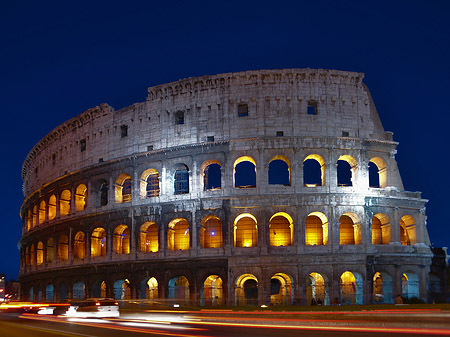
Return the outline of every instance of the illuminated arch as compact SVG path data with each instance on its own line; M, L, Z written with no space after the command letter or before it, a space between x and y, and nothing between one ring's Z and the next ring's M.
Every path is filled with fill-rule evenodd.
M79 260L83 260L85 256L86 249L85 236L84 232L80 231L78 232L77 232L74 238L74 252L73 250L74 259Z
M121 300L127 300L131 299L131 285L129 280L127 279L119 279L121 280L116 280L113 285L113 287L114 299Z
M293 243L293 221L290 215L284 212L279 212L275 214L270 218L269 226L269 230L270 234L269 236L270 246L291 246Z
M223 282L221 278L217 275L209 275L205 280L202 287L201 292L201 305L211 306L222 305L223 303Z
M353 273L349 271L345 271L340 278L340 295L341 299L340 303L345 304L363 304L363 281L361 275L357 273Z
M129 254L130 252L130 231L127 225L122 224L117 226L116 226L113 233L113 251L117 254Z
M385 162L382 158L376 157L374 157L370 159L369 164L371 163L375 166L376 170L373 170L369 168L369 186L375 188L383 188L387 187L387 166Z
M52 264L54 260L54 242L53 238L49 238L47 241L46 246L46 263L48 264Z
M40 203L39 208L38 218L38 222L39 224L43 224L45 222L46 218L46 204L44 200L43 199Z
M391 227L389 218L385 214L381 213L378 213L373 216L372 221L372 244L377 245L383 244L384 245L389 244L391 240Z
M235 284L235 305L258 305L258 279L254 275L250 274L244 274L239 276Z
M75 196L75 207L76 211L81 211L86 209L87 201L87 189L86 185L82 184L79 184L76 189Z
M293 305L293 295L292 278L288 275L284 273L277 273L271 277L270 286L270 303L273 305Z
M178 276L180 277L175 277L169 280L168 286L169 294L169 299L173 301L177 301L180 305L180 301L183 304L189 304L190 293L190 289L189 287L190 285L188 279L184 276Z
M115 186L115 202L118 203L128 202L131 201L132 195L132 183L131 176L127 174L123 173L116 179Z
M60 197L60 215L63 216L69 215L71 211L71 193L70 191L66 189L67 190L63 190Z
M258 233L257 222L256 218L252 215L248 213L243 213L236 217L234 224L234 247L252 247L257 246L258 242Z
M338 186L354 186L356 181L357 173L357 162L355 158L349 155L342 155L338 158L337 167L337 182Z
M411 271L406 271L402 276L402 297L409 299L412 298L420 298L420 284L419 279L417 274Z
M143 299L147 299L146 304L153 305L155 300L159 299L159 293L158 282L156 278L154 277L147 277L141 281L141 289L140 298Z
M413 245L417 243L416 223L414 219L411 215L406 215L401 218L400 225L400 237L401 245Z
M272 158L269 162L268 179L269 184L281 185L290 186L291 184L291 166L290 162L288 158L282 155L277 155Z
M106 233L105 229L101 227L96 227L93 231L91 235L91 257L95 257L106 256L107 246L106 237Z
M38 226L38 212L37 207L38 206L34 205L32 211L32 228L34 228Z
M308 215L305 221L305 241L306 245L328 245L328 221L326 217L323 213L319 212L313 212Z
M303 164L303 182L306 187L310 187L323 186L325 185L325 162L322 156L315 154L310 154L304 159Z
M58 239L57 246L57 253L58 261L67 261L69 256L68 252L69 248L69 240L67 235L65 234L61 234Z
M52 220L55 219L56 215L56 206L57 204L56 197L55 195L51 195L49 199L48 206L48 220Z
M153 252L158 252L159 246L158 225L154 222L146 222L140 226L140 251L148 253Z
M43 242L41 241L39 241L36 247L36 262L37 266L39 266L43 264L44 260L44 251Z
M393 303L393 293L392 295L393 288L393 284L392 277L388 273L382 272L376 272L373 277L373 301L376 305L377 303L382 304L388 304Z
M202 248L219 248L223 246L222 221L216 216L212 215L208 215L203 218L201 222L200 233L200 244Z
M359 217L355 213L347 212L342 215L339 220L340 222L339 231L340 229L340 245L359 245L361 242L361 225Z
M316 304L320 305L321 302L324 305L330 305L329 281L326 275L321 274L316 272L311 272L306 278L306 300L307 304L311 304L312 305Z
M178 218L171 221L168 226L168 250L188 250L190 247L190 233L189 223L186 219L182 218Z
M203 162L200 168L201 180L203 183L203 191L210 190L221 189L221 166L222 166L220 162L216 160L208 160Z
M237 188L249 188L256 187L256 163L253 158L247 156L244 156L237 158L233 165L234 172L233 173L233 186Z
M152 168L151 168L144 171L141 176L140 183L140 193L142 198L147 198L158 197L160 194L160 189L159 174L157 170Z

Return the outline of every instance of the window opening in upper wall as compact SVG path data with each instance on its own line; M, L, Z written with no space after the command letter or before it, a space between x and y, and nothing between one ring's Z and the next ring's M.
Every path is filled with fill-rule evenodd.
M213 136L207 136L207 142L214 142L215 141L215 137Z
M242 161L235 166L235 187L242 188L249 188L256 187L256 166L250 161Z
M175 194L184 194L189 193L189 173L187 167L183 167L176 170L174 178L174 186Z
M184 111L183 111L180 110L175 113L175 124L177 125L181 125L185 123L184 116Z
M276 137L283 137L284 136L284 132L282 131L276 131Z
M122 125L121 128L121 138L127 137L128 135L128 126L126 125Z
M221 166L218 164L214 163L207 166L204 171L204 190L208 190L219 189L221 188Z
M246 104L239 104L238 107L238 117L241 117L248 116L248 105Z
M344 160L338 160L337 165L337 180L338 186L352 186L352 173L350 164Z
M369 162L369 187L374 188L380 188L379 176L378 172L378 168L376 164L372 162Z
M307 108L307 114L310 115L316 115L317 113L317 102L311 101L309 103L308 101Z
M303 176L304 186L311 187L323 186L322 185L322 169L321 165L318 160L310 158L311 159L306 159L303 164Z
M160 192L159 181L159 175L156 171L147 177L146 181L147 183L146 188L146 192L147 198L159 196Z
M80 151L83 152L86 150L86 139L81 139L80 142Z
M269 164L268 177L268 181L269 185L279 185L290 186L290 177L289 166L285 161L280 159L275 159L277 160L272 160Z

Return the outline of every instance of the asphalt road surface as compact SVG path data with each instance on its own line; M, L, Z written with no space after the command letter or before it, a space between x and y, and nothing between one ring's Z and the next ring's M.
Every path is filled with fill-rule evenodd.
M0 337L24 337L53 336L78 337L129 337L150 335L160 336L194 337L223 336L244 337L261 336L278 336L282 337L299 336L392 336L450 336L450 327L445 327L448 317L442 317L443 323L435 326L412 324L417 323L417 319L411 321L410 328L406 320L401 325L391 324L375 319L367 323L365 318L359 320L342 318L338 321L325 316L319 319L285 319L279 320L268 316L251 319L240 315L234 315L231 319L217 315L213 317L203 317L195 313L182 314L178 313L154 314L137 313L121 315L120 319L93 319L81 318L75 319L42 315L10 313L1 313L0 318Z

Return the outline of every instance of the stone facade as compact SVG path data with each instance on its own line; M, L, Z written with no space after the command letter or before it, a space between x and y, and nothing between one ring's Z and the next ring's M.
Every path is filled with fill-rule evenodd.
M147 100L116 111L106 104L90 109L56 128L35 145L24 162L22 172L25 201L22 206L23 235L19 243L21 254L20 280L24 297L55 299L104 295L124 299L180 301L203 305L236 304L309 304L318 300L324 303L391 303L397 294L426 300L431 260L425 213L426 202L418 192L405 192L395 158L397 143L392 140L392 133L385 132L361 73L330 70L287 69L240 72L192 78L149 88Z

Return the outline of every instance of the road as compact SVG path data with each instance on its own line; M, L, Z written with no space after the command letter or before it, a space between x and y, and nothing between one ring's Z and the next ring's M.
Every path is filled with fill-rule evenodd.
M78 337L131 337L149 335L157 336L204 337L243 336L247 337L260 336L278 336L282 337L303 336L382 336L388 335L403 336L450 336L449 314L442 316L431 313L429 317L408 313L392 321L392 314L373 315L368 318L364 315L352 314L351 316L321 313L313 316L288 314L264 315L244 313L217 313L180 312L176 313L160 312L143 313L136 312L123 314L119 319L73 319L62 317L29 314L5 313L0 314L0 337L30 337L53 336Z

